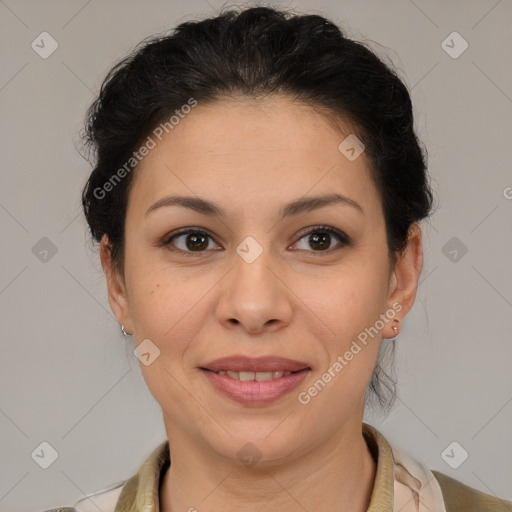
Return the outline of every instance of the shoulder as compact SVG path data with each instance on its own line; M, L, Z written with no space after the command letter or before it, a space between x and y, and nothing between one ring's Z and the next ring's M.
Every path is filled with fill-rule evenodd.
M446 475L435 470L431 470L441 489L445 503L447 512L512 512L512 502L506 501L470 487Z
M114 512L119 496L126 481L122 481L90 494L79 500L72 506L59 507L46 510L43 512L98 512L99 509L102 512Z
M429 469L399 447L392 447L395 482L395 497L402 495L404 503L410 501L410 495L418 503L422 502L427 509L445 512L512 512L512 502L504 500L471 487L436 470Z
M104 512L114 512L119 496L126 481L122 481L103 489L102 489L79 500L75 503L74 508L77 512L98 512L98 509Z
M118 482L79 499L73 506L52 508L43 512L109 512L133 510L133 506L135 502L144 504L141 508L155 502L153 497L158 488L160 476L170 463L170 457L168 440L165 440L156 447L146 459L137 472L129 478ZM152 510L155 508L150 506L147 510Z

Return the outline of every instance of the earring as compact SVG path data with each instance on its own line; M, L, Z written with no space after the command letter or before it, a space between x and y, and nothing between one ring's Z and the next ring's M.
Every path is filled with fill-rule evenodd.
M393 325L392 327L395 337L399 332L399 326L398 328L399 320L397 319L392 320L397 323L397 325Z
M129 334L125 331L124 326L125 325L121 325L121 330L123 335L125 336L129 336Z

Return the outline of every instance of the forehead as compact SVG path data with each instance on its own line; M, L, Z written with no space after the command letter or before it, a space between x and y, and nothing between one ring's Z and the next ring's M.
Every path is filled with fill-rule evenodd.
M352 162L339 151L339 145L352 133L349 126L338 129L321 113L306 104L281 97L273 97L263 100L233 99L204 104L199 103L159 140L154 136L155 146L136 168L129 203L132 209L146 208L166 193L176 192L209 197L215 196L215 201L241 207L250 203L257 207L266 206L269 201L284 202L310 193L315 194L337 191L351 197L358 202L379 200L369 172L369 161L364 152Z

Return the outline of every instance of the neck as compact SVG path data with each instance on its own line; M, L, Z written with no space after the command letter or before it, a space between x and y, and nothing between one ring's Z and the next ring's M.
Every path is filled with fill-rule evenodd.
M350 510L354 512L365 512L368 508L375 478L376 467L360 429L350 432L338 433L310 451L305 453L286 464L242 467L215 454L205 454L205 450L188 438L172 436L176 442L171 442L171 465L164 477L160 491L160 512L175 512L179 510L209 512L244 510L250 512L315 510L315 512Z

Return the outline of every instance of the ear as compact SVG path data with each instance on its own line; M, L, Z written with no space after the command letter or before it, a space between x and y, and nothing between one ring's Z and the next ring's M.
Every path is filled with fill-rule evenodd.
M133 332L127 295L126 288L123 277L115 269L113 265L111 253L111 248L108 236L104 234L101 241L100 248L100 258L103 270L105 274L108 291L108 298L110 306L119 324L125 326L125 330L129 333Z
M396 336L392 326L397 326L400 330L403 319L413 306L415 299L418 286L419 277L422 269L423 263L422 233L418 223L414 223L409 229L407 246L404 252L398 259L391 273L389 285L389 293L387 305L389 309L396 311L395 319L399 319L400 323L392 321L387 325L383 331L383 338L392 338Z

